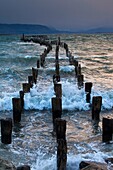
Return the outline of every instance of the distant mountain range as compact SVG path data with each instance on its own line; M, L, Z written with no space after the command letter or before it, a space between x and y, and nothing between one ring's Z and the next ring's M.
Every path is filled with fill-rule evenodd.
M113 33L113 28L107 27L100 27L91 29L89 29L82 32L89 33Z
M104 27L84 30L66 31L62 30L58 30L54 28L42 25L38 25L24 24L0 24L0 34L24 34L22 33L27 34L51 34L66 33L113 33L113 28L106 28Z
M24 34L22 33L27 34L47 34L54 33L58 33L59 31L54 28L51 28L43 25L39 25L23 24L0 24L0 34Z

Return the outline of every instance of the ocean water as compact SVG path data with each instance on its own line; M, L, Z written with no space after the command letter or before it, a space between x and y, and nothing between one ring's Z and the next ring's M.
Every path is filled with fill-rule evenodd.
M113 147L112 141L109 145L102 142L101 135L102 137L102 117L108 115L112 116L113 100L113 34L63 34L65 35L60 35L61 41L67 43L70 51L74 57L82 66L82 73L84 76L84 82L93 82L91 97L96 96L102 96L102 105L101 118L98 127L95 126L91 119L91 109L90 104L86 103L86 96L84 88L78 90L77 82L75 75L74 66L69 65L69 60L66 56L66 51L62 48L60 48L59 56L60 64L60 74L62 86L62 103L63 111L62 118L67 121L67 129L66 134L68 150L67 163L67 170L78 170L81 160L91 160L103 162L105 158L113 155L112 147ZM49 170L47 169L56 170L56 152L57 146L55 137L52 136L52 131L53 127L52 123L51 102L51 98L55 95L52 77L55 72L55 47L53 44L53 49L47 56L44 68L40 67L38 73L37 83L30 89L30 93L25 93L25 104L24 108L25 110L20 123L15 127L13 127L12 144L8 145L0 144L0 156L13 162L17 166L24 164L29 164L32 170ZM12 117L12 97L19 97L19 91L22 90L22 83L28 82L28 77L32 72L32 67L36 68L36 63L46 47L32 42L29 43L20 41L20 36L13 35L1 35L0 38L0 118L7 117ZM50 40L57 39L59 35L48 35Z

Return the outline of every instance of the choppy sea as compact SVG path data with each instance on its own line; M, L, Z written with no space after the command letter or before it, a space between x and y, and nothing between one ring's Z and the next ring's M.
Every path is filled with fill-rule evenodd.
M86 103L86 96L84 88L78 89L75 73L74 66L69 65L69 60L66 56L66 51L62 48L60 48L59 56L60 64L60 74L62 86L62 103L63 111L62 118L67 121L67 127L66 136L68 149L67 162L67 170L79 170L79 163L83 160L90 160L104 162L104 159L113 155L113 143L108 144L102 143L102 117L108 115L112 116L113 112L112 107L113 109L113 34L60 34L61 41L67 43L70 51L74 57L81 65L82 69L82 73L84 76L84 82L93 82L91 97L96 96L102 96L102 106L101 117L98 128L95 129L94 125L91 119L91 111L90 104ZM32 170L56 170L56 153L57 145L55 137L52 136L52 131L53 127L52 122L51 103L51 99L54 95L53 75L55 72L55 45L52 50L47 56L44 68L40 67L38 73L37 84L34 84L29 93L25 93L25 100L24 111L21 122L15 127L13 127L12 142L10 145L5 145L0 142L0 156L13 162L16 167L23 164L29 164ZM46 47L32 42L22 42L19 35L1 35L0 38L0 119L6 117L12 117L12 97L19 97L19 91L22 90L22 83L28 82L28 76L30 76L32 72L32 67L36 68L36 63ZM59 35L48 35L50 40L56 40Z

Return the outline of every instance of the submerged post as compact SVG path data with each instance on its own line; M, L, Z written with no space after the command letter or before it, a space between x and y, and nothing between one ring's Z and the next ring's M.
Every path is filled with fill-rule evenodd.
M36 85L38 74L38 69L36 69L32 67L32 71L33 81Z
M58 98L54 97L51 99L52 105L52 112L53 126L53 131L56 132L56 126L55 119L57 118L61 118L62 110L62 102L61 98Z
M86 82L85 85L86 98L86 102L89 103L90 103L90 97L92 85L92 82Z
M53 77L53 82L54 84L58 82L60 82L60 75L54 74Z
M64 120L60 118L56 118L55 122L56 124L56 133L57 143L59 139L67 140L66 139L66 120Z
M112 140L113 128L113 119L108 118L104 118L103 116L102 125L102 142L110 142Z
M37 60L37 68L40 68L40 62L41 61Z
M58 83L54 83L54 89L56 96L56 97L61 98L62 96L62 84Z
M67 158L67 149L66 134L66 120L65 120L58 118L55 120L56 126L56 137L58 146L57 147L57 170L66 170Z
M17 169L15 170L30 170L30 166L26 165L22 165L24 166L17 167Z
M19 98L12 98L13 110L13 119L14 123L17 123L21 121L21 117L22 109L21 99Z
M12 119L10 118L5 118L7 119L2 119L1 122L1 142L5 144L11 144L12 140Z
M26 93L30 92L30 86L32 86L28 83L24 83L22 84L23 88L23 92Z
M57 153L57 170L66 170L67 158L67 144L66 140L60 139L58 140Z
M79 89L83 88L84 84L84 75L78 75L77 78L78 83L78 87Z
M55 65L55 69L56 75L59 75L60 74L59 69L59 62L60 61L56 60Z
M33 80L34 80L33 76L28 76L28 83L30 84L30 88L34 87L33 86Z
M24 108L24 92L22 91L18 92L20 93L20 96L22 109Z
M99 116L101 110L102 102L102 97L100 96L93 96L92 103L92 120L98 120L99 122L100 118L100 114Z
M59 45L56 45L56 52L55 50L56 53L55 54L56 60L59 60Z

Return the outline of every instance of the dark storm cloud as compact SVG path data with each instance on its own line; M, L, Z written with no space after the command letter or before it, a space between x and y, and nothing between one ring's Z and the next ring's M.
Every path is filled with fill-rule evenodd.
M113 14L113 0L18 0L20 1L14 0L0 0L0 22L5 23L24 23L41 24L53 26L59 28L72 29L84 27L84 28L88 27L105 26L113 26L112 18Z

